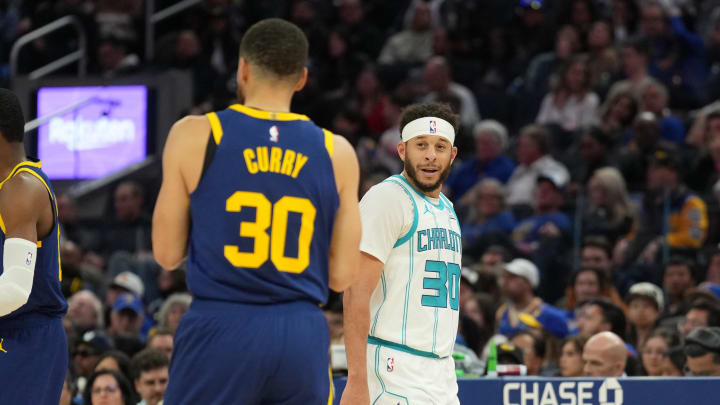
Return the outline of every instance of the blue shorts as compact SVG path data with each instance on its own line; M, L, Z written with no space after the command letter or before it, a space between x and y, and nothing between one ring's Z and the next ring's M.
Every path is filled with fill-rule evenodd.
M61 319L33 313L29 313L10 320L0 321L0 404L17 404L58 405L61 393L68 366L69 355L65 331Z
M329 329L319 306L306 302L299 302L271 305L249 305L195 300L180 322L176 335L168 385L164 405L198 404L289 405L326 405L333 402L329 365Z

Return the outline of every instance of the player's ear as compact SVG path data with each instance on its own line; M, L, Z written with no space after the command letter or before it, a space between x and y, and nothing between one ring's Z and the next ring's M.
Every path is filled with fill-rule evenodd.
M451 155L451 160L450 164L452 164L457 155L458 151L457 147L453 145Z
M295 92L297 92L303 89L307 82L308 71L307 68L303 68L301 75L301 76L295 87Z
M405 142L401 141L397 144L397 148L398 154L403 161L405 161L405 154L406 146Z

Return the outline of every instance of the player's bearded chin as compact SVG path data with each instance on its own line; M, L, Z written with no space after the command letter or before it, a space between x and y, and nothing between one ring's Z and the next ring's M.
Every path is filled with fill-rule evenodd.
M418 187L421 191L425 193L430 192L437 190L448 177L451 169L451 165L450 162L447 162L438 179L438 181L432 184L428 184L420 182L417 175L417 171L413 162L406 156L404 163L404 170L412 180L416 187Z

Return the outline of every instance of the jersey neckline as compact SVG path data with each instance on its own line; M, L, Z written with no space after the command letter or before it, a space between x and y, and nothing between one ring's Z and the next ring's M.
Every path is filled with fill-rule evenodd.
M233 104L228 108L254 118L276 121L294 121L298 120L305 121L311 120L305 115L288 112L274 112L257 109L240 104Z
M443 210L445 205L442 198L440 196L442 196L442 193L439 194L441 195L437 198L438 202L436 203L432 201L429 197L422 193L413 186L403 175L398 174L391 177L400 178L404 183L408 185L416 194L422 198L431 205L437 209Z

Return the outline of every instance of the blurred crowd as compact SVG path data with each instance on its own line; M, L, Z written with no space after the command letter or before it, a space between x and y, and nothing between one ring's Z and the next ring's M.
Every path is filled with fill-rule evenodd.
M310 41L309 84L294 98L293 111L309 115L318 124L348 138L357 149L362 171L361 193L403 167L396 151L400 111L409 103L434 100L449 103L459 115L458 154L443 191L454 203L462 224L463 251L458 368L469 374L484 374L491 345L501 364L522 364L531 375L720 375L720 276L720 9L718 0L235 0L207 0L156 25L155 58L144 56L144 3L140 0L0 0L0 80L6 81L10 45L21 35L69 13L81 19L89 38L90 72L106 78L179 69L192 73L193 105L186 106L189 113L202 113L234 103L239 40L248 26L264 17L283 17L302 27ZM71 303L66 322L74 367L68 381L76 396L95 392L94 382L115 378L117 387L128 386L128 396L138 401L139 355L150 346L171 355L173 331L190 301L182 271L164 272L152 260L149 216L158 179L149 179L147 185L124 181L115 188L106 217L89 219L77 214L74 201L65 194L58 197L62 234L63 288ZM24 74L76 48L70 29L35 41L20 54L19 71ZM326 309L334 344L342 347L342 301L334 294ZM101 375L94 371L107 355L119 370ZM175 2L156 0L158 10ZM57 74L74 74L73 66Z

